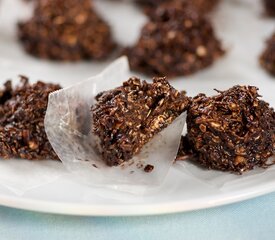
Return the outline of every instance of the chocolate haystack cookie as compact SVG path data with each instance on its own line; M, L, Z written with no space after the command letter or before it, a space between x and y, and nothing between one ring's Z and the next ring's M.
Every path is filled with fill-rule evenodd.
M27 52L37 57L55 60L74 61L82 59L94 59L98 60L106 58L111 53L115 46L115 45L112 39L110 27L108 25L93 9L89 0L41 0L37 2L33 17L28 21L23 23L19 23L18 32L19 38Z
M220 41L216 37L210 22L204 17L199 15L195 9L189 4L185 2L180 2L177 4L162 4L156 11L150 22L143 27L140 38L134 47L128 48L125 52L129 59L130 65L132 69L152 76L167 76L172 77L191 74L196 72L211 65L220 57L224 54Z
M131 159L135 154L139 153L142 147L156 134L166 127L188 107L189 103L189 99L184 92L179 92L170 85L165 78L154 78L152 84L134 77L123 83L123 86L101 93L96 97L97 103L92 107L93 123L93 131L99 140L99 149L102 154L103 160L110 166L115 166Z
M265 8L265 10L268 16L275 17L275 1L273 0L262 0Z
M32 160L39 159L58 159L47 138L44 128L44 118L47 107L49 93L50 93L61 88L57 85L40 82L33 84L29 84L27 78L21 76L21 85L14 88L12 86L11 81L6 81L4 89L0 91L0 157L5 159L12 158L20 158Z
M260 63L263 68L267 70L270 74L275 76L275 33L274 33L271 38L267 41L267 45L266 48L260 57Z
M266 167L270 164L268 158L274 154L275 150L275 113L273 109L269 107L269 104L260 99L256 87L248 86L236 86L224 92L218 91L218 95L211 97L207 97L203 94L200 94L194 98L188 111L187 122L188 133L187 135L189 143L196 155L196 161L208 168L226 171L231 171L241 173L245 171L253 169L255 166Z
M199 13L204 14L208 13L218 4L219 0L136 0L137 3L142 6L144 10L149 16L150 17L151 15L160 4L165 3L169 4L175 2L179 2L184 1L191 4L196 8Z

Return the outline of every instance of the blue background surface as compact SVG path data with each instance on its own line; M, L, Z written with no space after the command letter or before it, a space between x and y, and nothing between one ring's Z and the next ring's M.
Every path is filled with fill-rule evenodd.
M238 239L261 240L270 240L275 239L275 193L274 193L243 202L220 207L198 211L168 215L141 217L77 217L37 213L1 207L0 208L0 239L10 240L15 239L29 239L43 240L60 239L64 240L71 239L94 239L99 240L104 239L121 240L119 239L136 240L156 239L159 240L165 239L169 240L186 239L190 240L211 239L218 240L227 239L234 240Z

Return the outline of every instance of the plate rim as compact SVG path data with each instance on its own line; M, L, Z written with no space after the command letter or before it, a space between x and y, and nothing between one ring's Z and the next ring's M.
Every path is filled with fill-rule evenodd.
M251 199L270 193L275 192L275 185L272 181L267 184L257 186L254 190L250 187L245 189L239 190L234 193L233 191L213 196L209 196L194 200L195 199L170 202L153 204L154 203L146 204L125 204L116 206L111 204L97 204L69 203L42 200L36 199L13 196L5 196L5 194L0 194L0 205L5 207L42 213L75 216L111 217L142 216L148 216L170 214L187 212L212 208L235 203Z

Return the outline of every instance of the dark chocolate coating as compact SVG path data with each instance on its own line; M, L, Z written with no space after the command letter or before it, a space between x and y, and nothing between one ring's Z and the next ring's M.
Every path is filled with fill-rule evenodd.
M262 0L263 2L263 4L265 8L265 12L266 12L268 16L275 17L275 1L273 0Z

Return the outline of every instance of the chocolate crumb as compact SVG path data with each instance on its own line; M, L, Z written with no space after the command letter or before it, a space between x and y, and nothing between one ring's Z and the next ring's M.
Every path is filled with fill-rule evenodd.
M44 119L47 107L48 99L48 95L52 92L61 88L59 85L46 83L40 81L34 84L28 84L28 78L21 76L21 85L14 88L12 86L11 81L7 81L4 85L4 89L0 91L0 156L5 159L12 158L20 158L32 160L37 159L58 159L47 138L44 127Z
M93 164L91 165L95 168L97 168L99 167L95 164Z
M250 170L257 166L261 167L265 167L269 166L268 160L275 152L275 111L264 101L259 99L258 88L251 86L235 86L226 91L218 91L218 95L212 97L208 97L203 94L200 94L194 98L188 112L187 121L188 135L187 133L188 140L193 151L197 156L196 161L205 167L225 171L231 171L241 173L245 171Z
M149 173L153 171L154 167L153 165L148 165L150 164L146 165L146 167L144 169L145 172Z
M115 46L115 45L112 39L110 27L95 11L89 0L48 0L46 1L35 1L36 5L33 16L28 22L22 22L18 24L18 36L24 47L27 52L37 57L54 60L73 61L84 59L91 59L100 60L105 58L110 55Z
M140 37L137 43L132 47L125 49L125 53L129 59L131 69L140 72L144 73L150 76L164 76L173 77L192 74L211 65L225 53L220 42L216 36L213 28L208 19L203 16L199 15L193 6L184 1L180 1L173 4L161 4L156 10L152 16L150 21L143 27Z

